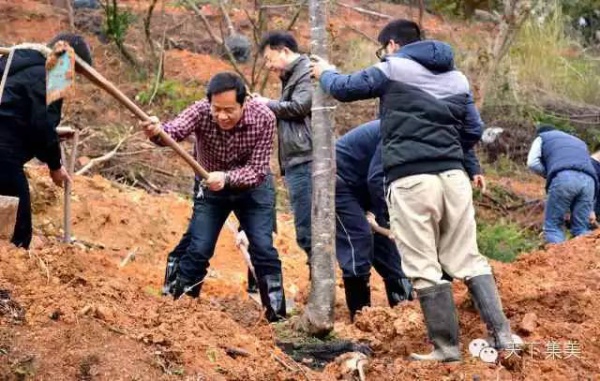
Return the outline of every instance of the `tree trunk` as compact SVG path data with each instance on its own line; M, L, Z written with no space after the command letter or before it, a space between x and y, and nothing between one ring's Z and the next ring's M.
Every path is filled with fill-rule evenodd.
M333 330L335 295L335 161L333 119L333 100L323 92L319 84L315 83L312 106L313 162L312 182L313 186L312 201L312 249L311 266L312 274L311 289L308 304L300 320L301 328L312 335L323 337ZM310 0L309 6L311 33L311 52L324 58L328 56L327 20L329 12L329 0Z

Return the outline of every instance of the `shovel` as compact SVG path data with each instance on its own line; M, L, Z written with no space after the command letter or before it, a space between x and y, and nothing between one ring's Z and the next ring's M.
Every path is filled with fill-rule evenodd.
M63 140L72 139L72 145L68 160L65 154L64 144L61 144L61 154L63 161L67 167L68 174L72 179L74 174L75 161L77 154L77 148L79 137L78 131L70 127L57 127L57 133L62 141ZM71 204L72 182L66 181L64 185L64 206L63 225L64 235L63 239L65 243L72 243L71 228Z
M250 255L246 244L241 244L239 247L240 252L241 252L245 262L257 281L259 280L256 276L255 270L252 264ZM291 297L286 299L286 311L289 315L295 310L295 304L294 299L295 298ZM238 231L234 223L228 218L225 223L227 227L235 237ZM262 306L262 302L259 293L248 293L251 300L252 300L260 306ZM288 291L286 294L292 296Z
M35 49L39 51L47 57L47 79L46 83L47 87L47 102L50 103L67 95L74 84L75 71L74 70L75 64L79 72L97 86L104 90L112 96L127 108L137 117L142 121L150 121L150 116L141 109L114 85L74 53L72 49L68 44L59 41L55 46L53 50L42 45L35 45ZM199 163L165 132L161 130L158 136L164 143L175 151L185 162L191 166L195 173L203 178L208 178L208 173ZM5 47L0 47L0 54L8 54L14 49Z

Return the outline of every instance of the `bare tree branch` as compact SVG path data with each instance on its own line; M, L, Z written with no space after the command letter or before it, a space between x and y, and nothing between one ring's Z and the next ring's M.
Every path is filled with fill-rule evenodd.
M82 175L89 171L90 169L99 164L105 162L109 160L116 155L117 152L123 144L123 143L135 135L132 134L133 126L126 135L122 138L120 140L114 148L109 152L99 157L91 159L86 165L76 172L76 175Z
M223 47L226 53L228 59L234 70L242 79L246 85L246 86L250 87L250 83L244 74L240 69L236 62L236 60L228 46L224 42L220 37L215 34L208 20L199 8L195 5L193 1L189 0L184 0L189 6L201 20L210 36L215 42Z
M71 0L67 0L69 1L66 1L66 6L68 14L69 26L71 31L75 31L74 14L73 6Z
M389 19L393 19L393 17L388 15L373 11L360 7L354 6L337 1L336 4L343 7L354 10L360 13L381 18L391 20Z
M153 91L148 101L148 105L151 105L158 91L161 82L163 77L164 66L165 54L165 49L164 49L166 37L166 28L164 29L162 38L160 55L159 58L159 62L156 74L154 86Z
M345 27L351 30L360 35L369 41L372 42L377 45L380 45L377 39L370 36L364 32L353 26L349 24Z
M144 28L146 40L150 48L152 57L154 59L156 58L155 51L154 43L151 37L151 32L150 27L154 9L158 0L152 0L144 19Z
M223 3L223 1L219 0L218 3L223 16L226 22L229 37L235 33L235 29L232 22L230 17Z
M532 7L530 2L526 0L503 0L504 10L502 18L499 26L499 30L493 43L490 54L491 58L480 80L479 95L476 103L479 108L484 104L490 82L495 75L502 60L509 50L523 24L530 16Z

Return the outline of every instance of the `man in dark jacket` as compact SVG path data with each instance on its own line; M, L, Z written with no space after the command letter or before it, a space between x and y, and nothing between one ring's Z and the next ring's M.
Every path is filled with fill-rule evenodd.
M356 127L340 138L336 143L336 254L343 277L346 300L352 322L356 313L364 307L371 305L370 290L370 271L372 265L383 278L389 305L393 307L403 301L411 298L412 286L402 271L400 255L390 237L379 234L373 234L365 213L371 212L379 226L389 228L389 218L384 193L384 179L381 155L381 145L380 122L376 120Z
M394 20L384 27L377 38L381 45L377 55L383 62L349 75L341 75L332 65L316 57L312 72L320 81L321 87L335 98L344 102L379 97L380 103L383 166L389 189L387 193L391 227L402 256L402 269L416 289L434 351L428 355L412 354L412 360L431 360L447 362L460 360L458 321L450 283L442 279L442 270L453 278L465 281L490 335L491 344L501 350L514 345L508 319L504 315L490 265L477 248L472 189L464 168L464 155L482 136L482 123L472 98L468 80L454 65L452 48L447 44L437 41L421 41L421 31L416 23L406 20Z
M551 243L560 243L566 239L562 229L565 215L570 211L571 215L571 232L573 236L578 236L589 232L589 219L594 209L594 202L598 181L589 151L585 142L576 137L561 131L555 130L554 126L542 124L537 127L537 137L533 142L528 156L527 165L532 171L546 179L547 197L545 211L544 233L546 242Z
M311 170L312 162L311 108L312 100L312 85L310 77L309 60L306 55L299 54L298 45L294 37L288 32L275 31L267 34L261 41L260 49L266 61L267 68L279 74L282 85L282 92L279 100L272 100L262 97L253 98L265 103L277 117L279 164L286 183L293 212L298 245L306 252L309 262L311 251L311 208L312 186Z
M28 183L23 168L24 164L35 157L47 164L53 182L58 186L69 180L68 174L61 162L61 155L58 136L56 130L61 118L62 101L58 101L46 106L46 80L45 57L38 51L31 49L19 49L14 52L12 61L8 69L8 74L0 105L0 195L19 197L19 203L15 228L12 243L20 247L28 248L32 238L32 228L30 198ZM48 45L52 46L61 40L70 44L76 53L89 64L92 64L90 48L81 36L66 33L57 35ZM0 58L0 73L4 74L7 64L7 55Z

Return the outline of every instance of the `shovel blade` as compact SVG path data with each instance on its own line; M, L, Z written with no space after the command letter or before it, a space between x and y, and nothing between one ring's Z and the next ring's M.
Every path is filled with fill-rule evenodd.
M47 76L46 81L46 101L48 105L58 100L68 96L74 86L75 76L75 54L72 48L66 42L60 41L55 44L52 54L48 55L46 63Z

